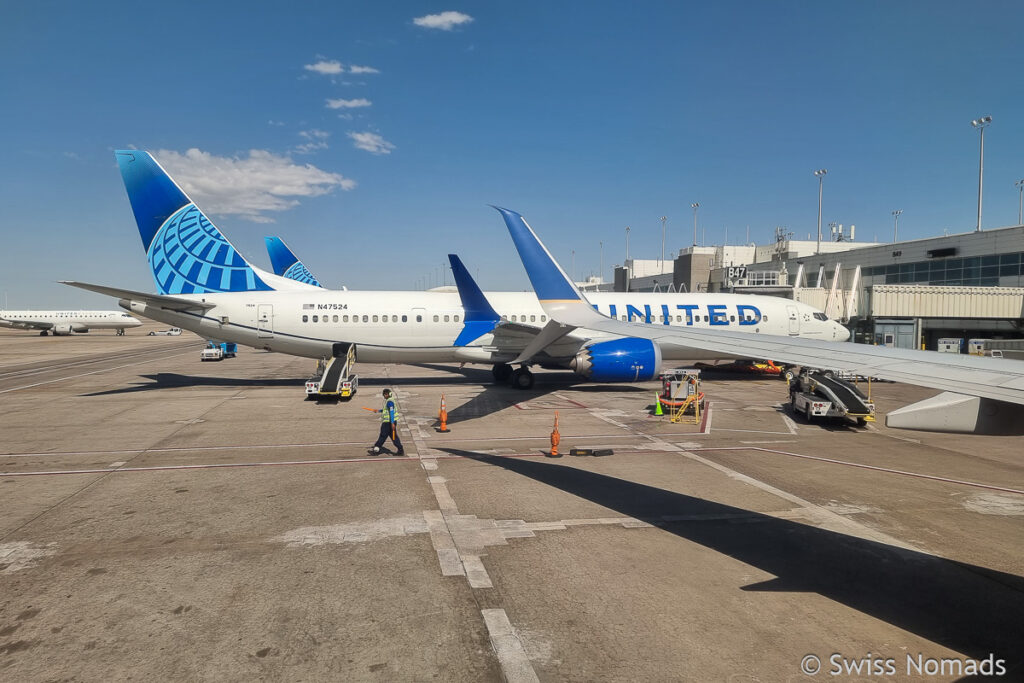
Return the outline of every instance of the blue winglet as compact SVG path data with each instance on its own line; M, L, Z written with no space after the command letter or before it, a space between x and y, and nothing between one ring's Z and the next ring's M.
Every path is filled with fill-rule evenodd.
M522 216L514 211L494 206L497 211L502 215L528 274L538 299L543 303L547 301L581 301L582 298L575 286L541 242Z
M449 258L464 311L464 327L453 346L464 346L492 331L500 321L500 317L490 304L457 255L449 254Z
M265 238L265 242L271 262L274 274L319 287L323 287L313 275L290 249L281 238L274 236Z

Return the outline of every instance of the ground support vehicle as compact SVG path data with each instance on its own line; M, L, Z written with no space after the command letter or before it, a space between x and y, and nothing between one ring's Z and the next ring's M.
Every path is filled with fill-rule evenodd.
M809 369L801 369L789 383L790 395L790 402L793 412L803 414L809 422L814 418L844 418L853 420L861 426L874 419L874 405L869 396L864 394L853 382L834 376L832 372Z
M336 344L336 355L330 359L321 359L318 363L316 373L306 381L305 387L307 399L349 399L358 391L358 376L353 373L356 353L354 344Z

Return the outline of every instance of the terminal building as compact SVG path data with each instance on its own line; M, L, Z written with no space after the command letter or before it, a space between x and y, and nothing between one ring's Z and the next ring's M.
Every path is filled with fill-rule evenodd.
M615 270L615 291L643 291L730 292L781 296L808 303L850 327L857 342L937 350L939 339L960 339L962 352L967 352L969 339L1015 339L1024 337L1024 225L892 243L858 243L843 234L842 226L830 241L796 241L779 230L774 244L683 248L673 261L630 261Z

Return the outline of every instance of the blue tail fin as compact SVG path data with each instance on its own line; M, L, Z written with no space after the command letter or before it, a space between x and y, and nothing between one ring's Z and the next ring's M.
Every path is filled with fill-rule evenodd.
M137 150L118 150L115 154L159 293L164 294L182 294L216 292L262 291L274 289L262 280L257 272L234 248L206 216L185 194L149 153Z
M495 206L494 208L502 215L538 298L542 303L546 301L582 301L583 297L569 277L561 268L521 215L514 211Z
M264 238L274 273L280 276L319 287L323 287L312 274L287 246L281 238L275 236Z
M490 304L457 255L449 254L449 258L464 311L464 328L454 343L455 346L465 346L481 336L490 332L500 323L500 317Z

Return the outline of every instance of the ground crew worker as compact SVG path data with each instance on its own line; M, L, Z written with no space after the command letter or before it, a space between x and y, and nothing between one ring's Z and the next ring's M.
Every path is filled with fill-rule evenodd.
M378 455L386 439L390 438L397 448L397 455L404 455L404 450L398 435L398 428L399 412L396 398L390 389L384 389L382 393L383 397L383 405L381 409L373 412L381 413L381 425L378 439L370 451L372 455Z

